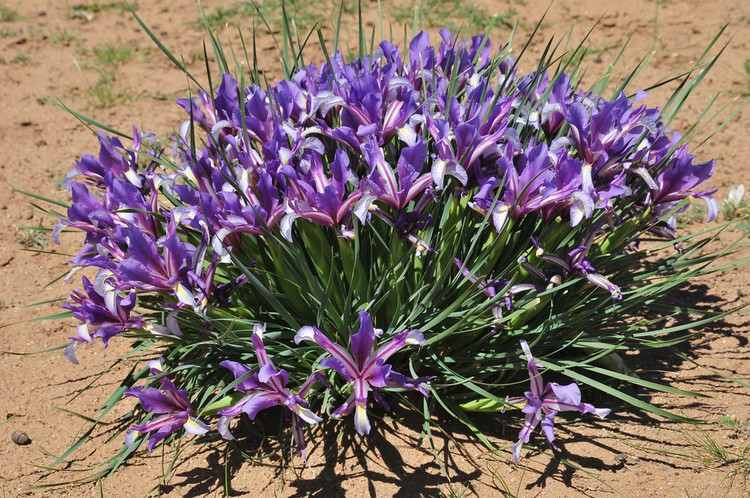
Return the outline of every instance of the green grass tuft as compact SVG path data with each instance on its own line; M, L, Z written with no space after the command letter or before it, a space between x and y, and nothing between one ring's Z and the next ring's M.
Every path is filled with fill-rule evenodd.
M119 13L122 13L129 10L127 3L129 2L120 1L100 2L96 0L88 0L81 2L76 2L78 3L71 8L74 13L81 13L86 12L95 14L97 13L109 11L115 11ZM137 2L130 2L135 9L137 6Z
M470 26L472 34L485 32L490 25L493 14L496 18L495 24L507 28L511 28L513 24L513 19L518 15L518 11L509 6L503 13L491 13L467 0L422 0L421 2L393 8L393 16L395 21L400 24L411 25L415 15L415 9L424 28L432 28L445 27L456 34L460 30L465 30Z
M18 14L16 10L8 7L4 3L0 5L0 22L7 22L24 19Z
M117 70L126 63L133 59L133 47L129 46L118 46L107 44L106 45L98 46L93 49L93 53L95 60L98 65L104 66L113 70Z
M60 30L55 30L50 32L50 38L54 44L58 44L62 43L66 44L71 42L75 39L75 35L70 31L66 28Z
M96 108L108 108L132 100L132 93L129 87L123 85L118 82L114 74L105 72L100 74L97 80L87 91L88 95L94 98Z

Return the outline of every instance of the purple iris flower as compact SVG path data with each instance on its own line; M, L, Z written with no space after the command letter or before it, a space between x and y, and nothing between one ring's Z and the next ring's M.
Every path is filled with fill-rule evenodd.
M443 190L445 179L445 175L450 175L456 178L464 187L468 181L468 176L466 171L460 163L460 155L454 149L452 143L455 138L449 122L443 119L435 118L428 113L425 117L426 127L434 139L437 155L432 162L431 172L435 186L438 190Z
M427 147L423 139L419 137L413 146L403 148L399 157L395 171L385 158L383 150L377 143L374 137L370 137L369 142L362 147L362 153L365 161L372 170L367 178L370 195L362 197L361 203L371 203L375 198L399 210L403 209L411 200L423 193L433 181L433 177L430 172L422 173L427 155ZM357 212L363 209L361 205L357 205Z
M108 202L111 196L105 196L102 201L95 195L91 193L85 185L74 181L70 186L73 201L67 211L67 219L61 220L57 225L53 233L53 239L58 245L60 241L59 234L65 226L73 227L86 233L86 243L94 245L99 243L109 235L116 225L116 216L114 212L119 206Z
M347 103L341 108L341 122L343 126L356 130L358 136L363 137L370 133L380 134L383 117L383 106L382 91L379 80L373 75L366 71L350 79L350 85L347 97Z
M310 376L296 395L286 386L289 380L287 372L282 369L278 371L267 354L264 346L262 337L265 330L265 324L255 324L253 332L252 343L257 355L259 370L251 374L251 369L247 366L237 362L226 360L219 364L230 370L236 379L248 376L235 386L236 390L246 394L234 406L218 411L221 417L216 427L224 439L231 440L235 439L228 429L230 419L244 412L253 420L259 412L267 408L278 405L285 406L291 411L295 448L305 457L305 443L301 429L304 423L314 424L323 420L303 405L308 404L302 397L309 389L318 376L314 375Z
M237 104L232 112L232 119L235 127L243 130L243 133L247 133L250 139L261 144L271 141L273 138L274 118L274 114L267 103L268 96L264 90L256 85L254 85L245 89L245 127L242 126L242 113Z
M148 291L167 291L176 296L180 303L194 307L201 305L203 300L202 292L196 290L191 280L197 280L196 274L190 271L194 248L190 245L181 241L174 232L160 244L163 249L163 256L158 253L156 242L151 238L146 236L139 230L135 228L127 228L122 230L128 245L129 257L121 262L118 271L121 280L134 287Z
M713 175L715 168L714 159L704 163L694 164L694 157L687 153L687 146L683 146L677 150L669 164L660 171L656 178L656 188L651 194L652 203L662 208L661 211L668 211L673 208L676 203L688 197L700 198L707 204L708 210L707 221L715 220L719 210L718 204L713 195L717 189L710 189L699 191L693 190L704 183Z
M83 183L73 182L69 185L72 192L72 203L67 212L67 219L61 219L53 231L53 241L60 243L59 235L65 226L70 226L86 233L85 243L95 250L88 254L88 247L80 252L77 258L82 265L95 265L90 259L106 254L117 261L125 258L125 253L114 239L118 231L125 227L132 227L147 234L154 234L156 230L156 222L151 213L152 207L143 197L138 187L115 177L111 171L104 174L103 189L93 194Z
M595 108L589 110L582 102L576 102L570 105L566 114L566 119L570 126L570 135L584 164L592 167L592 171L586 171L589 179L598 173L599 168L604 167L606 163L634 145L644 127L651 124L644 106L633 109L633 102L622 93L618 98L612 101L600 100ZM638 95L636 99L642 98Z
M544 389L542 377L538 370L542 365L534 358L526 341L520 340L521 346L528 361L527 366L530 378L530 384L531 390L526 392L524 397L513 397L506 400L508 404L513 405L526 403L522 411L526 414L524 425L519 434L519 441L512 445L511 449L515 463L519 461L522 444L528 443L532 432L540 423L549 443L553 448L558 449L554 442L554 418L560 411L577 411L581 413L594 413L602 419L610 413L611 409L597 409L593 405L581 402L581 394L576 382L564 386L550 381Z
M343 417L355 410L355 428L359 434L369 434L371 426L367 413L368 394L372 386L375 399L388 408L379 392L379 388L398 388L415 390L427 396L427 390L420 384L428 378L411 379L392 370L391 365L385 363L391 356L408 344L420 344L424 341L422 333L418 330L405 331L395 335L391 341L373 350L376 334L369 313L359 310L360 327L358 332L352 335L350 344L351 354L338 344L334 343L315 327L305 325L296 334L295 341L298 345L302 340L313 341L331 355L320 362L321 366L332 369L352 384L353 390L351 396L331 415L335 418Z
M357 177L351 170L349 166L349 156L341 149L336 149L334 160L329 165L330 175L326 174L320 154L310 154L307 178L298 180L297 185L299 192L298 196L287 201L287 213L280 223L280 231L285 238L291 241L291 230L293 221L300 217L317 224L332 227L338 227L348 222L355 204L362 195L362 190L358 189L348 194L346 186L348 182L358 183Z
M186 390L178 390L172 382L165 377L161 378L162 390L151 387L145 389L141 386L134 387L124 391L124 395L138 398L142 407L146 412L159 414L159 416L144 424L135 425L126 432L126 445L130 447L138 433L146 433L156 431L150 436L147 446L150 453L156 444L174 432L183 427L188 434L201 435L207 433L211 427L195 417L195 411L190 402ZM160 362L149 362L152 374L163 374Z
M100 337L106 347L110 338L128 329L141 328L143 321L142 317L131 317L130 315L136 303L136 292L131 290L127 295L120 295L110 281L97 278L98 287L91 283L85 275L82 279L84 292L76 290L71 294L71 303L64 303L61 307L73 311L73 316L81 322L77 329L77 337L71 337L72 341L65 349L64 356L73 363L77 365L76 351L79 345L83 342L91 343L95 337Z
M191 99L178 99L177 104L184 108L187 113L191 115L192 123L211 133L217 140L231 130L233 124L229 121L233 116L233 112L239 107L237 92L238 85L235 79L229 74L223 74L221 85L217 88L215 98L203 91L198 91L198 96ZM180 125L180 135L184 141L188 142L190 119Z
M433 68L435 63L435 50L434 46L430 45L429 36L426 32L422 31L411 40L409 48L409 70L411 79L426 78Z
M569 76L563 73L555 81L547 99L542 105L540 117L541 125L548 137L555 136L565 122L565 116L572 91L571 82Z
M590 234L581 246L579 246L569 252L567 259L557 255L544 251L536 238L532 237L531 239L536 248L535 255L542 260L557 266L562 270L564 276L575 274L585 277L590 283L599 287L609 292L613 300L613 309L616 302L622 300L623 296L620 287L613 283L600 273L596 273L596 269L591 263L586 256L591 240L598 230L590 230ZM522 265L530 273L535 274L542 271L538 268L528 263Z
M419 106L419 93L413 90L411 84L404 77L394 77L389 83L386 105L387 106L383 120L383 140L386 144L396 133L401 137L410 137L418 135L415 126L419 123L419 119L416 114Z
M283 194L275 184L272 176L266 171L255 171L250 173L257 178L257 182L253 188L246 191L241 195L231 190L223 191L216 195L220 199L221 209L218 213L220 227L232 232L261 234L267 228L275 228L284 213L284 205L281 199Z
M134 141L132 149L126 149L119 139L115 137L109 137L101 132L97 133L100 144L100 151L98 157L88 154L83 155L75 165L75 169L66 175L63 183L66 188L70 187L73 178L79 175L84 175L87 179L89 184L102 186L107 173L112 174L116 178L125 180L137 187L142 187L142 181L138 169L139 150L142 145L142 138L151 136L147 133L141 134L134 126Z
M482 179L471 206L480 213L485 214L491 210L493 222L498 233L503 229L509 218L518 219L529 213L537 212L546 220L552 219L563 211L569 210L571 225L575 226L585 217L589 217L593 214L594 202L580 187L580 162L567 157L567 153L563 151L551 151L545 142L518 153L511 144L505 146L503 156L496 161L498 177L492 176ZM496 202L497 189L505 189L500 200ZM509 159L516 153L514 160Z

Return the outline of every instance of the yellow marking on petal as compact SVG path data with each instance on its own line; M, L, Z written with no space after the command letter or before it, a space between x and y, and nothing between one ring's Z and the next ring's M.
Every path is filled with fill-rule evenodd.
M310 424L314 424L321 420L314 412L295 403L292 408L292 411L296 414L302 419L306 422Z
M77 333L79 337L89 342L91 342L92 341L88 326L86 323L81 323L77 328Z
M290 160L292 157L292 151L286 148L280 148L279 151L279 157L283 165L288 165Z
M241 169L239 176L239 186L242 192L246 191L250 188L250 184L251 180L249 170Z
M415 244L416 252L415 254L417 258L421 258L422 254L427 251L429 250L429 246L427 246L420 238Z
M260 339L263 339L263 335L265 331L266 327L266 325L261 323L255 323L253 327L253 334L259 336Z
M442 159L437 159L433 164L433 172L438 174L434 175L436 176L440 176L440 177L444 176L447 163L447 162Z
M367 428L369 433L370 424L367 416L366 407L365 403L357 402L355 412L355 426L358 427Z
M196 420L191 417L190 416L183 426L188 433L193 434L203 434L207 432L206 428Z
M164 370L163 364L162 362L160 357L159 359L153 360L149 363L149 367L158 370L161 372L165 371ZM148 330L150 323L146 323L146 327Z
M482 215L486 215L486 210L482 209L476 202L470 202L469 201L468 206L476 212Z
M142 184L139 176L136 171L132 170L133 169L129 169L125 172L125 176L130 183L140 188Z
M187 304L194 307L196 306L196 302L195 298L191 292L179 281L174 287L174 291L180 302Z
M192 170L188 168L188 169L185 170L185 174L190 181L196 185L200 184L199 183L197 179L197 178Z
M417 136L416 132L413 127L409 126L408 123L402 127L398 129L397 134L402 141L408 145L415 145Z

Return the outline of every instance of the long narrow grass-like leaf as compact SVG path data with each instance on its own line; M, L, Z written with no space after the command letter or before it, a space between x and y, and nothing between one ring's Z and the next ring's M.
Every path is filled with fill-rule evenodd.
M54 409L61 411L79 418L85 421L99 425L110 425L110 423L99 420L71 410L67 409L63 407L53 406Z
M70 204L61 200L52 198L42 195L14 188L12 188L12 192L17 192L29 197L44 201L45 202L65 208L69 208ZM32 228L38 228L37 226Z

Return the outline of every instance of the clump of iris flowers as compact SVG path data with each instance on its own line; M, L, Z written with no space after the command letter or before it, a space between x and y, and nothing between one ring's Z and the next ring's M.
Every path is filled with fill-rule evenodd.
M546 58L531 73L522 73L519 61L485 35L463 40L444 29L435 43L423 31L401 45L386 40L349 62L336 50L320 64L287 63L287 77L271 85L232 76L220 46L215 49L222 73L219 85L178 101L186 117L168 144L134 128L131 145L101 132L99 155L83 155L66 181L73 200L54 233L70 229L85 233L85 242L71 264L94 271L64 306L81 323L64 356L77 363L76 352L99 336L104 345L123 336L135 339L133 349L165 358L157 373L145 368L125 380L125 394L139 399L141 415L159 415L127 431L128 452L148 438L148 449L180 428L204 438L234 439L228 424L239 416L253 421L261 411L281 410L294 449L305 456L305 432L314 425L355 413L346 427L364 436L378 429L371 416L376 410L408 410L410 396L425 399L426 414L454 415L473 429L474 411L512 419L518 412L506 409L525 401L523 430L511 453L516 461L533 428L540 423L552 444L552 418L563 409L605 415L610 412L581 401L582 393L608 404L626 403L667 416L671 415L613 385L631 382L650 389L676 390L629 376L618 351L673 345L688 326L665 330L660 318L636 321L645 306L665 316L677 311L658 300L690 278L711 271L691 249L703 243L691 234L679 234L674 218L694 198L706 203L709 222L719 211L709 182L715 162L695 160L681 136L666 126L672 115L640 103L646 94L619 88L612 96L576 87L573 68ZM661 265L645 265L642 247L672 250ZM538 364L560 379L573 379L578 383L542 385ZM521 398L518 377L531 376L531 391ZM162 387L131 387L139 380ZM531 356L530 343L544 360Z

